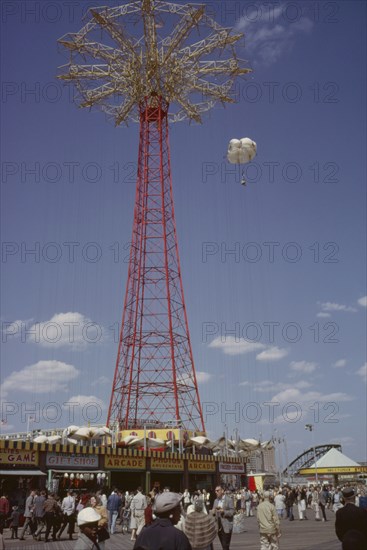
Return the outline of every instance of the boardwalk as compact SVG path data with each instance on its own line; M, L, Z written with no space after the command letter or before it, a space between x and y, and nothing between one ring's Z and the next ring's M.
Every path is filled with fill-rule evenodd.
M312 519L301 522L297 520L290 522L286 520L282 520L282 534L280 546L280 550L341 550L341 545L335 536L334 527L334 514L328 510L328 523L317 522ZM29 535L25 541L9 540L10 534L9 530L4 530L4 540L6 550L40 550L41 547L45 550L73 550L74 543L68 540L63 540L46 544L43 542L35 542ZM247 532L240 534L233 534L231 545L231 550L259 550L259 539L256 518L252 517L247 519ZM112 536L110 540L106 542L106 550L132 550L134 544L130 539L130 535L118 533ZM221 550L221 546L216 539L214 546L214 550ZM311 519L313 515L310 510L308 514Z

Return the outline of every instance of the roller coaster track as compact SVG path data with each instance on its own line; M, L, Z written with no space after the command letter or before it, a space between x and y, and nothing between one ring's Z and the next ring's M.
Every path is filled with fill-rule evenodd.
M311 447L298 456L287 466L283 472L283 475L296 475L300 469L309 467L315 462L314 453L314 448ZM316 460L317 460L327 453L330 449L334 448L341 452L342 448L340 444L323 444L315 447Z

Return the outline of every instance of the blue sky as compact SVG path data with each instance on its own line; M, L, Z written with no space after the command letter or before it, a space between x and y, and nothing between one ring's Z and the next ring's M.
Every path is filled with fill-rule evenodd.
M241 436L271 438L274 433L286 438L290 459L312 444L311 434L304 430L305 423L314 423L315 443L341 442L344 453L356 460L366 460L366 230L365 39L366 7L364 2L231 2L206 2L219 23L244 31L246 48L239 50L255 70L236 87L237 104L222 109L219 105L204 118L204 125L172 124L170 136L175 205L183 279L195 363L208 435L213 438L237 428ZM132 222L138 140L138 126L114 128L100 112L77 109L72 102L71 91L54 78L58 67L66 62L55 41L66 33L80 30L85 3L15 1L2 4L2 250L1 324L2 328L1 383L3 433L25 429L30 410L36 411L32 428L105 421L117 349L117 327L121 318L128 264L127 259ZM241 186L239 170L226 162L228 140L248 136L257 142L258 156L246 168L247 187Z

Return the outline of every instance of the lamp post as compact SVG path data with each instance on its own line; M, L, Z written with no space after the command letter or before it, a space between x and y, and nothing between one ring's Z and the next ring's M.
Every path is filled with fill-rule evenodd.
M314 429L314 425L312 424L306 424L304 428L312 433L312 442L314 459L315 467L315 479L317 486L318 484L318 475L316 457L315 444L314 439L314 435L313 433Z
M224 445L221 450L220 453L223 458L228 458L228 428L227 424L223 424L223 431ZM223 481L227 490L228 487L228 474L223 474Z
M227 424L224 424L224 433L223 433L225 441L225 456L228 457L228 428Z
M275 427L274 432L273 440L278 449L278 459L279 467L278 471L279 483L280 488L282 484L282 452L281 448L282 438L278 436L277 430Z
M26 430L27 432L26 439L30 439L32 438L32 434L30 432L30 424L34 422L35 418L33 415L29 414L27 416L27 425Z
M259 439L258 439L260 447L260 456L261 460L260 471L263 473L265 473L265 467L264 450L262 438L262 432L260 432L259 435Z
M285 452L286 462L287 482L288 484L289 478L289 473L288 468L289 462L288 453L288 449L285 435L284 433L283 438Z

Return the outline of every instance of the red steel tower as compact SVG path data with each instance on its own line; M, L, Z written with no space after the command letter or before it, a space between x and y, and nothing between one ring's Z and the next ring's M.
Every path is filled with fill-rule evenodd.
M123 430L155 422L159 424L174 420L187 428L205 431L192 353L183 290L177 240L172 190L168 132L168 103L161 97L153 95L144 99L140 106L140 138L134 220L127 285L116 366L108 418L117 420Z
M125 430L155 425L159 427L167 424L189 430L206 432L193 360L180 268L172 190L168 129L169 123L186 119L201 122L201 113L213 107L216 102L233 102L230 92L237 76L249 72L236 55L234 45L242 36L222 27L206 14L204 5L185 5L159 0L136 0L113 8L95 8L90 10L91 20L77 33L68 34L58 42L70 52L70 59L59 78L76 83L80 107L98 106L113 119L116 125L132 120L140 123L140 134L137 181L131 251L118 351L107 423ZM128 15L134 22L134 35L129 35L120 21ZM158 30L171 29L167 36L158 36ZM220 61L209 57L218 51L222 54ZM188 37L196 34L197 40L188 44ZM136 36L140 24L141 36Z

